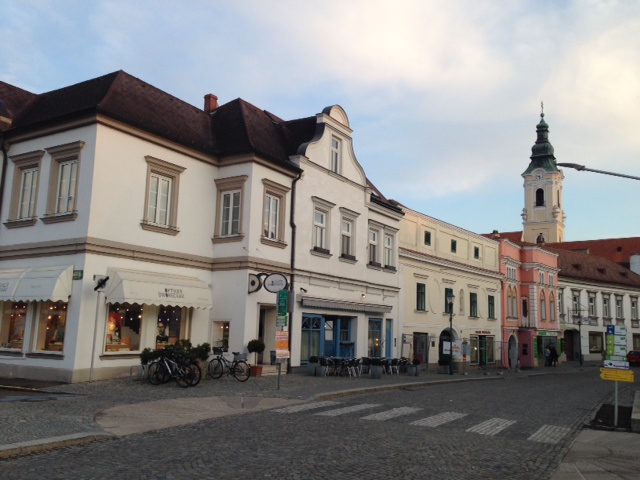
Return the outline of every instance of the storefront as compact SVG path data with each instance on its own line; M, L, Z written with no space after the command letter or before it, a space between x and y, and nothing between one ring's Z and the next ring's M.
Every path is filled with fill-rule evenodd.
M107 306L107 320L105 326L103 345L103 354L110 354L128 352L138 352L145 348L163 348L168 345L175 344L182 340L191 338L191 323L193 319L192 309L212 309L211 290L203 281L193 277L160 274L152 272L118 269L110 269L108 273L109 279L105 292L105 298Z
M25 356L35 356L45 354L62 355L64 350L68 303L72 292L73 266L56 266L21 269L0 270L0 300L2 315L0 323L0 355L21 357Z

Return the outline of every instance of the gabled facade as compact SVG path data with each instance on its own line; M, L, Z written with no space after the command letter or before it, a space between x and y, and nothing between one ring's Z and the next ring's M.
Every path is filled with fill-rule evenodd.
M206 95L203 109L196 108L121 71L38 96L0 81L3 165L0 213L0 310L0 362L6 375L74 382L120 375L139 363L139 351L189 339L194 345L206 342L235 351L245 351L249 339L263 338L267 352L275 350L277 295L263 287L267 275L282 275L284 288L301 294L293 306L290 325L291 366L306 360L316 327L308 328L302 319L322 317L325 346L329 343L325 330L334 327L336 355L349 346L353 354L364 355L372 341L391 346L397 335L397 298L399 290L396 234L402 213L373 191L353 153L347 115L335 106L316 116L287 122L240 99L219 106L215 95ZM376 338L369 325L380 326L387 342ZM353 227L348 248L346 225Z
M400 262L402 278L401 313L403 320L402 355L435 365L448 357L445 348L445 342L454 341L454 362L456 369L481 367L486 365L501 366L502 354L501 320L503 311L501 301L503 276L500 271L498 242L473 233L402 206L405 215L400 228ZM451 291L455 296L451 319L446 296Z

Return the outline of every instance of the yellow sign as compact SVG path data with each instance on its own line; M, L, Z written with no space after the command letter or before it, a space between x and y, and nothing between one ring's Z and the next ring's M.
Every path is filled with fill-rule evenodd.
M632 370L615 369L607 368L600 368L600 376L603 380L616 381L627 382L634 383L634 371Z

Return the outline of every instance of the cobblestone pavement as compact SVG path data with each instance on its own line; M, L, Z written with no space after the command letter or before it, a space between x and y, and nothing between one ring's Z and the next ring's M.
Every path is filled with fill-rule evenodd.
M232 379L208 380L195 388L179 389L174 383L156 387L140 381L129 384L127 379L50 387L46 391L57 396L53 400L0 402L0 433L4 446L55 438L94 434L103 440L30 456L0 460L0 479L60 478L396 478L549 478L567 451L579 428L591 417L602 400L612 401L611 382L597 382L587 402L578 403L579 407L565 410L557 402L574 405L589 383L564 391L559 399L552 394L570 379L572 383L597 372L595 368L566 366L553 371L512 372L447 376L423 371L422 377L386 376L379 380L363 378L317 378L298 374L281 376L279 391L277 377L252 378L243 384ZM117 412L143 407L152 425L142 433L113 432L112 428L140 421L135 418L107 425ZM190 423L181 420L177 405L199 404L210 404L212 411L228 410L245 415L206 416ZM463 401L465 416L437 428L410 423L460 411ZM276 411L323 401L338 402L287 416ZM493 400L498 419L517 423L492 434L503 425L487 414ZM619 390L620 404L632 404L633 386ZM157 413L156 429L167 424L161 419L171 417L177 421L165 430L153 430L153 412ZM326 413L345 407L363 410L345 414ZM491 419L495 423L483 425L484 432L469 430ZM106 430L124 437L104 436ZM481 392L496 392L496 400ZM425 401L425 383L430 394ZM381 406L363 408L363 403ZM367 395L354 394L366 389ZM366 465L376 469L367 473ZM541 430L546 425L557 428Z

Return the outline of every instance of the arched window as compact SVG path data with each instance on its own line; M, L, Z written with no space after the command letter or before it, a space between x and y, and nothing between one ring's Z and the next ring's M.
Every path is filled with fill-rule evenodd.
M540 188L536 190L536 202L535 206L544 206L545 204L545 200L544 189Z
M510 287L509 286L507 293L507 317L511 318L513 316L512 313L512 292Z
M550 294L549 305L550 317L549 317L551 322L555 322L556 320L556 305L555 298L553 293Z
M541 321L546 321L547 317L546 312L546 303L544 291L541 291L540 306L540 317Z

